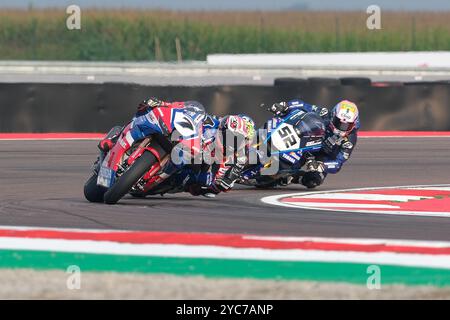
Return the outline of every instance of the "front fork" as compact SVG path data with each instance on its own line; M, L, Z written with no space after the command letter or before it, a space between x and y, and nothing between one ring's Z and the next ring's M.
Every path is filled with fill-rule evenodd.
M156 163L147 173L143 178L143 181L145 181L145 183L141 191L143 192L147 192L153 189L164 181L172 175L165 172L160 172L162 168L164 168L170 159L169 155L167 154L161 160L161 162Z
M164 149L156 140L154 144L151 144L152 140L151 137L143 140L139 146L129 157L126 161L127 165L130 165L145 152L151 152L155 157L158 160L149 170L142 178L136 187L138 187L138 191L144 193L162 182L170 176L170 174L162 173L158 174L162 167L166 165L170 158L170 154L165 151Z

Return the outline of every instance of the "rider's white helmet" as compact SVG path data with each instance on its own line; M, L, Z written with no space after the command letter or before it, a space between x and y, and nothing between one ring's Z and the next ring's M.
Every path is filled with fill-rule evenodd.
M355 103L345 100L338 103L333 109L331 115L331 119L330 124L332 128L334 133L343 136L347 135L354 129L359 127L359 112L358 108Z

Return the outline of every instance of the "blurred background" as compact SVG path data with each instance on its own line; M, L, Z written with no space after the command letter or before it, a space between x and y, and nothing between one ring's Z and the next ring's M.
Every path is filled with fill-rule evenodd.
M81 131L102 132L131 114L136 104L146 96L155 95L168 100L200 100L215 114L222 115L233 112L246 112L254 116L257 123L263 123L269 115L253 109L261 104L299 97L316 104L331 107L344 98L355 101L363 111L362 122L365 130L450 130L450 112L447 107L450 97L450 6L449 0L411 1L373 1L251 0L244 1L118 0L80 0L76 1L36 0L3 0L0 5L0 99L4 117L0 122L0 130L11 132ZM44 105L57 118L60 100L72 95L68 108L79 122L59 121L60 126L55 127L53 119L37 117ZM71 5L77 6L79 13Z
M382 30L369 30L366 26L367 15L366 10L373 1L348 0L344 1L281 0L277 1L264 0L230 1L132 0L126 1L112 0L108 1L98 0L60 1L52 0L28 1L3 0L0 4L0 60L24 59L29 60L173 61L177 60L177 38L182 60L205 60L209 53L271 53L328 52L389 51L433 51L450 49L450 2L445 0L415 1L396 1L380 0L375 3L382 9ZM69 4L76 4L82 9L81 30L69 32L65 26L68 15L65 9Z

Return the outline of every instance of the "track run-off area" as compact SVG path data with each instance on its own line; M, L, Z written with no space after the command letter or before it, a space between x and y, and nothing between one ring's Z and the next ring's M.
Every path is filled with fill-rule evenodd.
M149 197L143 200L127 197L115 206L88 203L83 196L83 184L90 174L90 167L97 155L96 144L101 135L53 134L42 135L0 134L0 165L1 169L0 202L0 268L62 269L74 264L85 270L200 275L216 277L238 277L335 281L365 283L369 265L381 266L384 283L450 285L450 133L388 133L363 133L352 157L339 174L329 176L323 186L313 191L295 185L269 190L261 190L238 186L232 191L210 199L183 194Z

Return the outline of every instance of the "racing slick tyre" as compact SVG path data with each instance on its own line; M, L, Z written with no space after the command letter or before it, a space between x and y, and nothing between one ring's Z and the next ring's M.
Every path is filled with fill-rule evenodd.
M150 152L144 152L132 165L117 181L104 195L104 202L107 204L115 204L124 196L129 192L133 185L137 183L148 170L158 161L154 155Z
M139 198L143 199L146 198L146 195L138 193L130 193L130 195L134 198Z
M99 177L95 174L93 174L86 183L84 187L84 195L86 199L90 202L97 203L102 203L104 199L104 195L107 189L103 187L97 185L97 177Z

